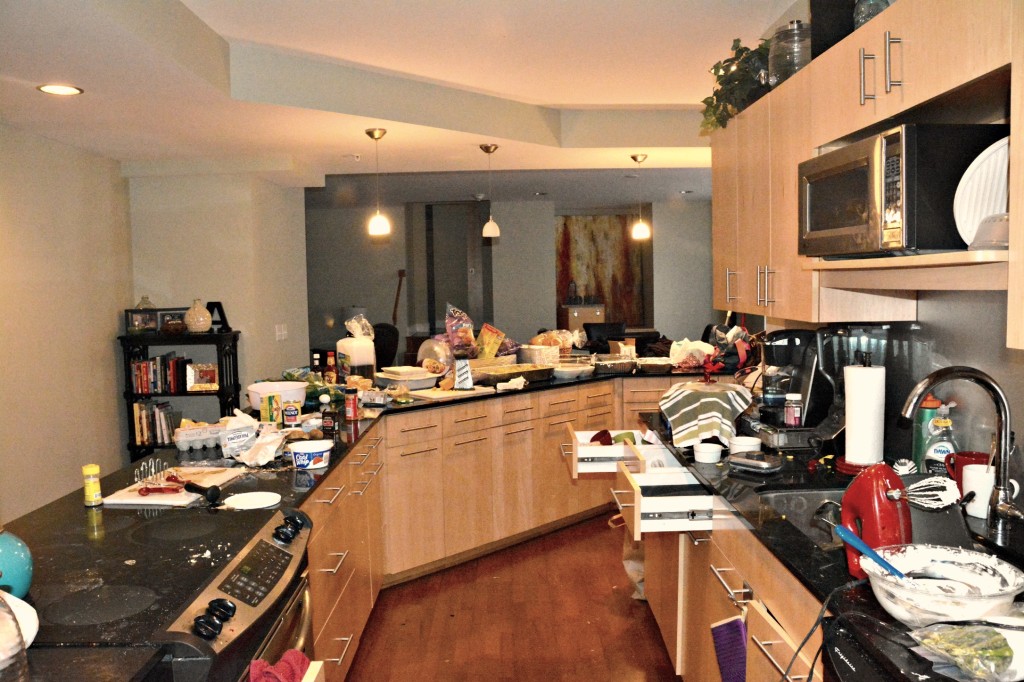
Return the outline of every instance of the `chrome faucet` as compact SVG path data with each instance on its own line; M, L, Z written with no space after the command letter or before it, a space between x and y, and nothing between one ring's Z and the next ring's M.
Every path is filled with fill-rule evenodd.
M987 374L974 368L963 366L952 366L934 371L923 379L912 389L903 406L902 416L911 421L923 398L938 385L954 379L961 379L973 382L986 391L992 399L996 408L999 437L997 445L998 464L994 487L991 495L987 517L989 539L1000 545L1007 545L1010 518L1024 519L1024 512L1011 502L1012 494L1009 481L1009 457L1011 450L1011 429L1009 404L1001 387Z

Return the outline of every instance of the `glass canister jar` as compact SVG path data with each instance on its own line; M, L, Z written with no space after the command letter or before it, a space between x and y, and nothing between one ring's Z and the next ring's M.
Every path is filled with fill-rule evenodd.
M889 0L857 0L854 9L853 20L854 24L854 28L858 28L885 9L890 5Z
M791 76L811 61L811 29L810 25L795 19L777 30L772 40L769 51L769 69L768 80L769 86L774 88Z

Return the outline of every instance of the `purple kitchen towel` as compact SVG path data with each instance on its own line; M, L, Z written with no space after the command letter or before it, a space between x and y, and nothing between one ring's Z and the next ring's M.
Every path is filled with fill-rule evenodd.
M711 628L715 652L721 676L723 682L746 682L746 663L747 633L745 623L742 616L737 616L712 624Z

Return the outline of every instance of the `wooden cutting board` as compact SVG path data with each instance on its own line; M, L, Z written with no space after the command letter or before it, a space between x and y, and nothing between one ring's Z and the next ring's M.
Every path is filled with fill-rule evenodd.
M495 387L483 386L475 386L470 390L445 390L438 388L415 390L410 391L410 395L417 398L434 401L465 399L465 398L482 395L492 394L496 392Z
M150 482L139 482L104 497L104 504L112 506L169 506L184 507L201 498L200 494L183 491L176 493L159 493L142 496L138 491L144 486L180 485L162 482L162 477L174 474L185 480L206 487L213 485L224 487L228 483L243 474L245 470L243 467L228 468L172 467L159 474Z

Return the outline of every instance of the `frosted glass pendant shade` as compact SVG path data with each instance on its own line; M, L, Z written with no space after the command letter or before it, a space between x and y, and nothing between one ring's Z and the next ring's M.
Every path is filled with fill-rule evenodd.
M482 232L482 236L488 238L495 238L500 236L500 229L497 223L496 223L491 216L489 220L484 226Z
M632 227L631 237L635 240L645 240L651 238L651 229L649 225L641 219L636 222Z
M368 234L371 236L382 236L390 234L391 230L391 226L390 222L386 216L377 211L374 216L370 219L368 226Z

